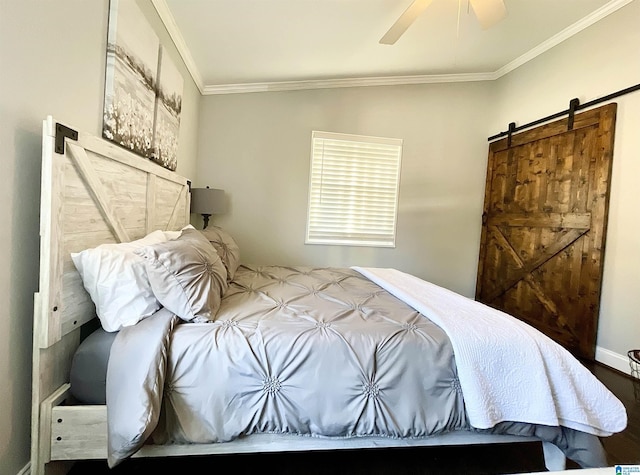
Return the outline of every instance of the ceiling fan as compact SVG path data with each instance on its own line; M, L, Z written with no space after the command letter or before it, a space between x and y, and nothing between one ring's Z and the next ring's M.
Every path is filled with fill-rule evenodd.
M394 44L422 12L431 4L433 0L414 0L404 12L381 39L378 43L390 45ZM506 8L503 0L468 0L483 29L487 29L496 24L506 16Z

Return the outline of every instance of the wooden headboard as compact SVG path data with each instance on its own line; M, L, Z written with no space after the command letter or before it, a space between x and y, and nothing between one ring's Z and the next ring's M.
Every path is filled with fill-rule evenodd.
M34 320L32 386L32 461L50 461L50 408L42 402L56 395L67 385L73 356L81 341L81 327L96 318L95 306L85 290L70 254L105 243L114 243L135 240L155 230L178 230L190 222L190 182L185 178L101 138L77 131L48 117L43 122L40 228L40 267L39 290L34 296Z
M95 308L84 287L69 254L105 243L124 242L140 238L156 229L169 230L179 229L188 223L190 199L188 180L124 149L103 139L86 134L54 122L51 116L43 122L43 143L41 197L41 244L39 292L35 296L34 340L40 348L49 347L74 330L95 317Z

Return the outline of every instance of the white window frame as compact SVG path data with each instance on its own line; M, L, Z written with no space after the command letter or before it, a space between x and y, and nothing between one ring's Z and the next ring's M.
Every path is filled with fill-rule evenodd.
M395 247L403 140L399 139L316 131L312 131L307 223L305 243L309 244Z

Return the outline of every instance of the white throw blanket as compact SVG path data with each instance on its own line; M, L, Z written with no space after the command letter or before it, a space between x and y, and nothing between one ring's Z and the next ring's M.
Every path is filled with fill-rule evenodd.
M531 326L505 313L446 289L395 269L352 267L357 271L382 287L430 319L445 331L453 346L460 383L470 423L474 428L485 429L505 420L571 428L599 436L607 436L623 430L628 422L624 405L587 369L565 349Z

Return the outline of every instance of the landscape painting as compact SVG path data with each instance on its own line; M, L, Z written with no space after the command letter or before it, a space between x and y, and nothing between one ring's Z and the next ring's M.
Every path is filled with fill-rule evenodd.
M181 75L168 56L164 55L159 39L134 0L110 0L103 123L102 136L143 157L154 161L174 171L177 165L177 148L183 84Z
M177 150L182 100L183 78L163 48L161 55L158 87L156 96L152 159L168 169L175 170L177 163Z

